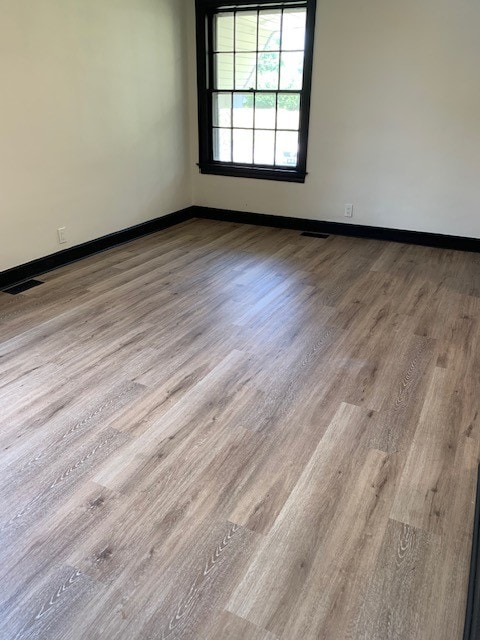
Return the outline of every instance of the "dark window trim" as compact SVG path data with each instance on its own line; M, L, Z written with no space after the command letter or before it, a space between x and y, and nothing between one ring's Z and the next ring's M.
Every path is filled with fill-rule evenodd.
M198 118L199 142L199 167L201 173L227 176L286 181L303 183L307 174L307 158L311 95L316 5L316 0L241 0L229 2L228 0L196 0L196 42L197 64ZM255 166L213 161L213 124L212 93L209 89L210 80L213 76L213 55L208 55L213 49L212 39L214 14L221 10L226 11L259 8L269 4L269 8L285 8L297 4L307 7L306 35L304 59L304 77L300 115L298 164L296 168L292 169L269 166Z

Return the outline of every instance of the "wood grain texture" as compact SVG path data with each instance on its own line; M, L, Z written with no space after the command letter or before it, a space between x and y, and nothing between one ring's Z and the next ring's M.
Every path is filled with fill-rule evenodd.
M415 637L418 629L423 628L422 615L429 615L427 610L422 611L422 605L427 601L429 585L424 581L424 573L426 569L426 560L429 556L429 547L433 542L430 534L405 524L390 520L386 531L373 576L364 594L362 606L356 629L356 637L366 640L389 640ZM426 627L424 634L429 633Z
M278 640L276 636L265 630L260 629L251 623L228 612L224 611L218 615L205 639L206 640L217 640L222 637L222 640Z
M158 640L460 640L463 628L480 438L480 262L475 254L343 237L311 238L294 231L194 219L45 275L43 285L14 297L0 292L0 637L4 640Z

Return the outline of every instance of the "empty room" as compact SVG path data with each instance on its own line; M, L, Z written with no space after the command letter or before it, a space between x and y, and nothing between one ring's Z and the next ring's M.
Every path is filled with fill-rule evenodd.
M480 2L469 0L0 0L0 640L480 640Z

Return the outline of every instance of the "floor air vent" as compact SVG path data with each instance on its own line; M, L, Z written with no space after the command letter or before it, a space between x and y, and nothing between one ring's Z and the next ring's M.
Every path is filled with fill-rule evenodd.
M38 280L34 280L32 279L4 290L4 292L12 295L16 295L33 288L44 283Z
M304 232L300 234L303 236L320 238L326 239L330 236L328 234L313 232Z
M479 538L480 530L480 466L477 481L476 504L475 510L470 572L468 591L466 616L463 640L480 640L480 542Z

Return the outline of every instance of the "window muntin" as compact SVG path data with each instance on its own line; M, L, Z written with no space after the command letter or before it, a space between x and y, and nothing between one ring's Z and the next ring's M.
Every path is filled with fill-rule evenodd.
M252 2L239 2L233 7L223 8L211 0L197 0L197 12L200 5L210 5L210 10L205 11L206 22L200 18L197 25L206 32L204 40L198 33L199 42L210 43L210 50L202 53L206 64L205 73L199 72L200 127L208 129L200 132L200 169L208 173L220 173L226 170L229 175L243 175L303 181L306 174L306 153L313 39L314 0L276 2L274 7L270 2L261 2L252 7Z

